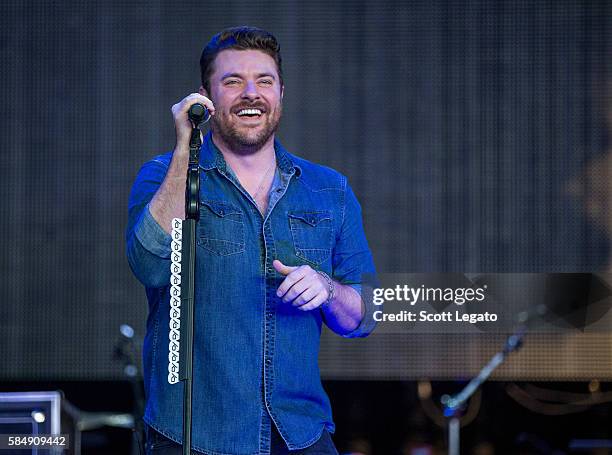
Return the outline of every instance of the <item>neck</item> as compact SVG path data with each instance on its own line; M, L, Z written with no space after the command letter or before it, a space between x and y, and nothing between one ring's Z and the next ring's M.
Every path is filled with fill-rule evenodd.
M257 173L264 172L268 169L275 159L274 138L274 134L260 147L256 149L235 150L230 147L217 135L212 134L212 139L213 142L221 152L227 164L237 173L244 172L252 172Z

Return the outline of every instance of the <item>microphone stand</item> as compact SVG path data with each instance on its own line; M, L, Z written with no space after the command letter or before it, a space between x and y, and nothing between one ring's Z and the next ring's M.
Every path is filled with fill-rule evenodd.
M191 134L185 198L185 209L186 219L182 221L181 298L181 319L180 336L182 348L179 353L180 359L179 380L183 382L183 455L191 455L192 425L193 347L194 335L195 279L196 241L196 229L199 218L199 195L200 183L199 156L201 144L199 125L208 113L202 104L194 104L189 111L189 117L193 126Z
M469 382L459 394L452 396L444 395L441 400L442 404L445 405L444 416L449 418L448 425L448 455L460 455L460 419L464 404L488 378L497 367L503 363L509 354L519 349L522 345L522 340L526 332L527 326L523 324L511 335L507 339L504 347L501 351L494 355L487 365L485 365L478 375Z

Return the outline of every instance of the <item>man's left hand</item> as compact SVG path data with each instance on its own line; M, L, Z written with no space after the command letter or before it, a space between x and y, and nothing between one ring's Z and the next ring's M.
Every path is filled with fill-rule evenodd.
M282 301L286 303L291 302L293 306L301 310L306 311L313 310L326 302L329 297L329 291L328 284L324 277L307 265L295 266L290 266L284 265L280 260L274 260L273 265L277 272L285 276L285 278L277 290L277 296L282 298Z

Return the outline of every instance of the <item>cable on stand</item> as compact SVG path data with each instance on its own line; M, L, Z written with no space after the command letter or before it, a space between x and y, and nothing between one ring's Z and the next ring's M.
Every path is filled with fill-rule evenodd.
M185 198L185 221L177 218L172 219L170 313L168 381L171 385L183 381L183 455L189 455L191 450L192 422L192 396L195 284L196 234L196 229L199 218L199 192L200 186L199 155L202 142L199 124L207 122L210 116L206 108L198 103L191 106L188 113L192 126L187 174Z

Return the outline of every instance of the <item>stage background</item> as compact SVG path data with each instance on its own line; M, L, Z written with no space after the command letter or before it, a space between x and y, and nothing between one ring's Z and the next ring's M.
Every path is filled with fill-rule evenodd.
M4 2L0 7L0 130L0 194L2 205L0 228L5 240L0 266L2 277L0 316L0 380L39 379L117 379L123 377L121 363L112 357L122 323L129 323L142 338L147 307L143 289L130 272L124 252L127 199L132 182L142 162L173 148L174 134L170 106L200 86L198 62L201 49L210 36L229 25L250 24L274 31L282 46L286 87L282 125L279 136L290 151L345 172L362 204L367 235L380 272L535 272L604 270L609 268L609 139L612 7L608 1L445 1L257 2L249 1L115 2ZM493 354L503 339L492 335L472 337L411 335L345 340L325 332L320 360L325 379L381 379L450 378L471 376ZM497 374L497 378L550 379L612 379L612 335L531 336L524 350Z

